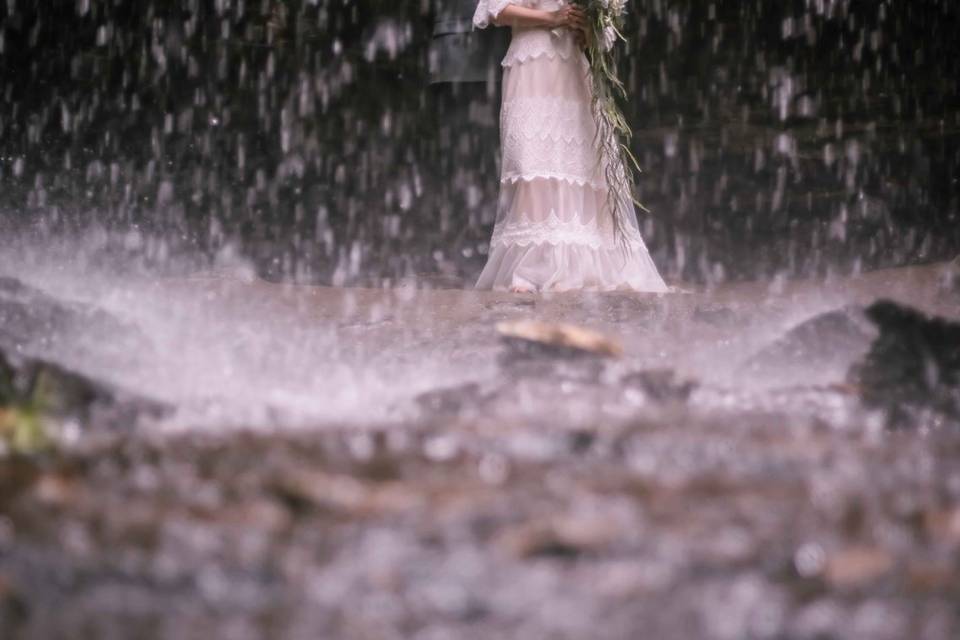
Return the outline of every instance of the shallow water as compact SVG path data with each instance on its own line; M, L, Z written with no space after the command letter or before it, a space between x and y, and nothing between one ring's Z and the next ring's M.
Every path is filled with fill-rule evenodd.
M778 293L767 285L723 287L669 295L565 294L537 297L457 290L424 289L417 281L392 289L347 289L273 284L257 279L241 260L197 267L184 261L182 268L165 272L114 258L104 263L94 262L96 242L28 250L6 249L0 270L63 300L100 307L130 328L136 344L112 344L122 336L104 340L95 327L68 327L69 337L52 335L36 342L49 358L178 408L170 423L216 429L231 425L285 426L403 421L418 415L414 399L425 391L471 383L497 387L506 375L497 361L503 349L495 331L496 322L532 317L581 325L608 332L625 346L625 357L606 365L601 378L608 383L605 407L628 416L636 411L615 381L632 370L669 369L704 386L691 401L708 407L781 406L767 388L822 387L842 382L858 348L830 362L776 362L754 372L746 365L751 357L795 326L816 315L868 299L869 295L840 283ZM546 395L514 407L526 415L546 418L555 401ZM577 413L579 421L591 421L594 399L579 400L571 391L569 403L587 403Z

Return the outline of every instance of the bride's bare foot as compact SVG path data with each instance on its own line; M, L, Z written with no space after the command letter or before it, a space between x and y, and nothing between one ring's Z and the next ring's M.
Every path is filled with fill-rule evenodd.
M524 287L515 285L510 287L509 291L512 293L532 293L531 289Z

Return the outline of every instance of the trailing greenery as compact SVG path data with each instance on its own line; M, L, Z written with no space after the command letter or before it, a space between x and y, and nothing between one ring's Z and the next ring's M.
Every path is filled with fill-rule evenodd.
M636 183L635 172L640 173L640 167L629 147L633 132L617 100L626 98L626 89L618 76L614 48L617 41L627 42L622 32L625 15L626 0L573 0L586 12L589 31L586 44L586 52L590 64L593 92L592 105L597 125L596 142L600 151L599 158L608 188L608 206L611 213L615 237L625 251L628 246L626 232L630 216L634 215L629 203L634 203L644 211L648 211L634 196Z

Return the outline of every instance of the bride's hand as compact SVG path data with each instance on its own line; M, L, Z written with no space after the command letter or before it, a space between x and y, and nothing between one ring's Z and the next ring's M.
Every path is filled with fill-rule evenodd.
M552 25L549 26L556 27L567 27L577 31L586 32L586 16L583 10L577 6L568 5L550 13Z

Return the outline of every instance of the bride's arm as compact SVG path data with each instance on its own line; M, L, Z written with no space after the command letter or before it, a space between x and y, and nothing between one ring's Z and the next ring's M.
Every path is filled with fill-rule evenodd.
M584 12L577 6L567 6L555 11L549 11L533 9L511 5L507 5L496 17L493 21L497 26L554 28L559 27L568 27L578 30L584 30L586 25Z

